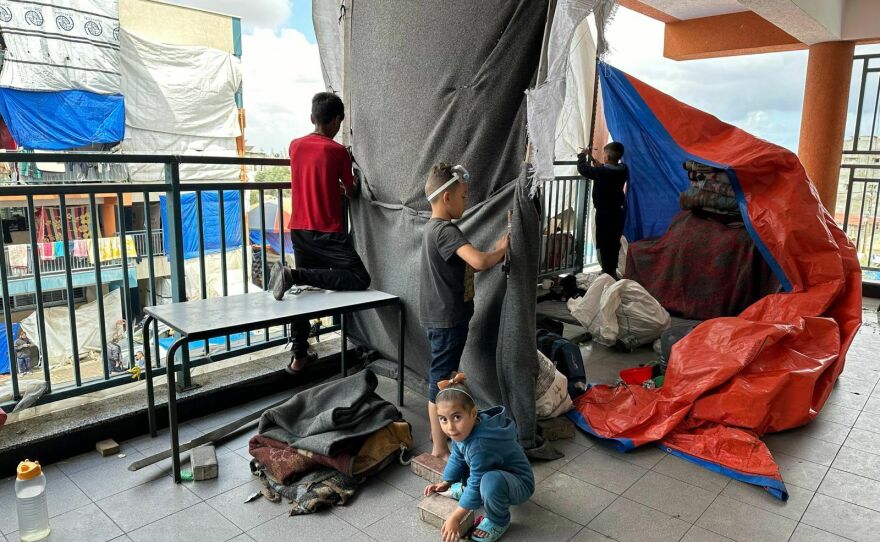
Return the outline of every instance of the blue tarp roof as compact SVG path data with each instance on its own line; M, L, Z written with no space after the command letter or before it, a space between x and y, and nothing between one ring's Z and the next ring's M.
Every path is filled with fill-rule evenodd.
M219 197L217 191L201 192L202 212L202 224L204 239L204 249L206 254L220 252L221 246L219 211ZM197 258L199 254L198 217L195 192L186 192L181 194L181 207L184 254L186 259ZM242 240L241 214L242 210L240 193L237 189L224 191L224 217L227 249L242 247ZM160 196L161 213L164 231L168 232L167 225L167 204L165 196ZM165 242L166 254L170 254L169 247L169 236L165 235Z

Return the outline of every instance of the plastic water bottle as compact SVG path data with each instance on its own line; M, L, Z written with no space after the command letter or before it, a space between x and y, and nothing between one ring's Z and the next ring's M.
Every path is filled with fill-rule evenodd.
M16 500L19 530L19 538L21 542L34 542L45 538L50 534L47 500L46 495L46 480L39 463L26 460L18 465L15 486Z

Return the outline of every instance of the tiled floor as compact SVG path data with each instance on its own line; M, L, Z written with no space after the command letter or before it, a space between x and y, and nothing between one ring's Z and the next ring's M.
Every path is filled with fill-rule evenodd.
M562 460L535 465L536 493L528 504L515 508L507 541L685 541L880 541L880 333L873 311L864 313L874 324L864 326L851 349L846 368L826 408L812 425L766 438L782 471L791 498L783 504L759 489L735 481L649 447L622 456L584 434L556 444L567 454ZM92 452L46 468L53 541L281 541L437 541L437 530L419 521L416 507L425 483L397 463L366 484L348 506L308 516L288 517L287 506L260 501L244 505L245 498L261 488L248 470L247 434L219 447L220 479L176 486L170 481L168 460L134 473L127 471L129 462L166 446L165 434L155 440L145 436L123 443L124 458L102 458ZM584 346L590 379L609 380L618 369L650 357L648 350L622 356L597 346ZM18 540L11 479L0 480L0 542ZM405 416L413 425L418 450L426 449L429 431L422 397L407 390ZM218 427L242 412L221 412L184 425L184 440ZM396 391L393 381L382 379L379 391L390 400ZM279 399L271 396L247 406L252 412Z

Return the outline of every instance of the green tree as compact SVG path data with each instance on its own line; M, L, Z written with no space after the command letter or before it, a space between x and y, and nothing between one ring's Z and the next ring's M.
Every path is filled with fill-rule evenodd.
M257 172L255 178L256 182L279 182L290 181L290 167L282 167L273 167Z

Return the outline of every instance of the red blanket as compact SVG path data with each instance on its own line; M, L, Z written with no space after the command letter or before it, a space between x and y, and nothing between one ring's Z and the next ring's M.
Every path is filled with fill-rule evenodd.
M726 225L714 220L698 217L686 210L675 217L666 233L660 238L646 239L630 244L628 250L625 278L638 282L672 314L683 318L703 320L724 316L736 316L753 303L766 295L779 290L779 283L755 246L754 242L743 226Z
M256 434L249 442L249 452L258 462L264 466L266 471L271 477L285 485L289 485L302 476L314 471L323 466L331 468L349 476L352 476L352 466L354 458L351 453L342 453L334 457L326 456L294 448L285 443Z

